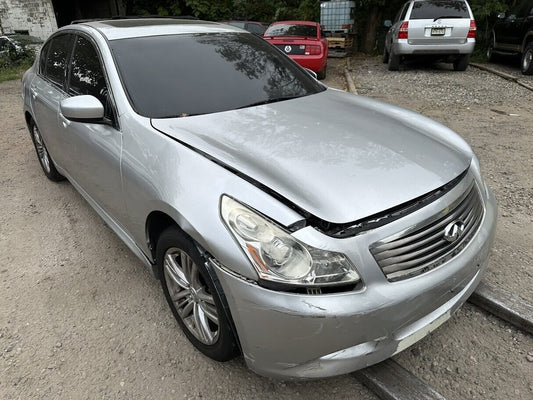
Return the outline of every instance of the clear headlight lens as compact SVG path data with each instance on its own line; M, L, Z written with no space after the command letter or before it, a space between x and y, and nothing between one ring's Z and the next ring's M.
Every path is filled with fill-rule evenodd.
M300 242L289 233L276 224L246 206L227 196L223 196L221 200L221 215L225 224L242 248L256 270L261 279L274 282L305 286L320 286L346 284L356 284L360 278L353 265L344 254L318 249Z

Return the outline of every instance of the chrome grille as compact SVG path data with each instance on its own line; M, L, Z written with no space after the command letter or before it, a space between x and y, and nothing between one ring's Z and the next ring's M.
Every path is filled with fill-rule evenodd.
M482 202L476 186L473 181L469 188L461 198L431 219L406 231L399 235L397 234L372 245L370 251L389 281L398 281L422 274L448 261L461 251L470 241L477 230L482 220L484 211ZM444 231L452 223L460 220L464 225L464 230L457 240L451 242L445 239Z

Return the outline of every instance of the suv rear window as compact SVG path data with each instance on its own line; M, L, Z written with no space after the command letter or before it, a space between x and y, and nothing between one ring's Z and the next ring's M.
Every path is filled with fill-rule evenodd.
M288 24L278 24L269 27L265 32L264 36L296 36L313 37L317 37L317 29L316 25L306 25L294 24L296 25Z
M448 1L440 0L428 1L418 1L413 4L413 7L411 12L410 19L434 19L446 17L447 18L470 18L469 12L466 3L463 1L456 1L450 0Z

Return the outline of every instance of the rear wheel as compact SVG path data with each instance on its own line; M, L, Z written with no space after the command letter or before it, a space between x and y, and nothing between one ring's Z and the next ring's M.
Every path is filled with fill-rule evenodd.
M524 75L533 75L533 42L529 42L531 43L528 43L523 54L522 59L521 66L521 70Z
M462 55L455 59L453 63L453 67L455 71L465 71L467 68L469 63L470 55Z
M43 139L38 128L33 120L30 120L29 124L29 128L32 140L41 166L43 171L47 178L52 181L57 182L63 180L64 178L57 170L49 154Z
M157 243L157 262L160 274L162 287L168 303L176 319L186 336L193 345L205 355L217 361L226 361L235 357L238 353L238 347L219 295L209 273L204 265L204 261L194 243L180 230L176 227L169 227L162 233Z
M400 56L394 53L394 50L391 48L388 59L388 70L391 71L397 71L399 70L400 60Z
M318 72L317 73L317 78L320 80L322 80L326 78L327 70L327 62L323 70Z

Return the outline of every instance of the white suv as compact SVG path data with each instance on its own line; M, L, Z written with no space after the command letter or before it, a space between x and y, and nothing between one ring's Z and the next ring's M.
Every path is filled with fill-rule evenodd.
M469 4L464 0L412 0L405 3L396 17L394 23L385 20L385 26L390 28L386 36L383 58L383 62L388 64L388 69L392 71L398 70L402 57L423 55L453 63L454 71L465 71L468 65L470 56L475 47L476 24Z

